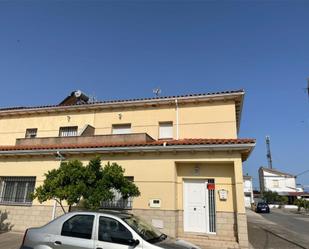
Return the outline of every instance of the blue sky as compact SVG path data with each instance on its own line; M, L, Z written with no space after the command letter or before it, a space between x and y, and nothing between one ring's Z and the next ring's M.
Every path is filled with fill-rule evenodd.
M274 167L287 172L296 174L309 169L309 101L304 90L309 73L309 1L303 1L70 1L0 1L0 82L2 89L0 106L55 104L59 102L73 90L80 89L100 100L153 96L152 89L159 86L162 90L162 95L209 92L244 88L246 92L240 136L257 138L256 149L244 166L244 172L254 176L256 186L258 181L257 170L260 165L267 165L264 135L270 135ZM298 182L309 185L309 173L298 177Z

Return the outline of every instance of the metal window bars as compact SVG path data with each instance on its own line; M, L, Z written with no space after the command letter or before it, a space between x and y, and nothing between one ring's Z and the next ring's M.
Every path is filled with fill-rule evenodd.
M30 129L26 129L25 139L26 138L35 138L37 135L37 128L28 128Z
M215 198L215 190L213 189L209 189L208 192L209 211L209 232L214 233L216 232L216 215ZM208 183L215 183L214 179L208 179Z
M133 198L132 197L126 198L126 199L122 197L121 193L115 190L112 190L114 195L114 197L112 200L102 201L101 206L101 208L106 209L126 210L128 210L132 209Z
M77 136L78 128L77 126L69 126L67 127L60 127L59 132L59 136L62 137L73 136Z
M0 177L0 204L11 205L31 205L32 203L31 194L33 193L35 186L35 177L14 177L10 176L8 177Z

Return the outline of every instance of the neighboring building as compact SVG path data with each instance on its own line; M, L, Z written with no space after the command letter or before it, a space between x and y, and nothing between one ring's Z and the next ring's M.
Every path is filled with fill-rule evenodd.
M283 196L287 196L289 199L289 204L293 204L295 199L299 196L304 192L302 188L297 187L296 182L296 177L293 175L279 171L275 169L272 169L264 167L260 167L259 170L259 174L260 186L261 192L267 191L271 191L276 192L280 195Z
M253 189L253 185L252 178L251 176L243 176L244 193L245 207L246 207L250 208L252 203L254 203Z
M244 92L241 90L224 92L178 96L125 100L117 100L91 103L85 95L80 92L74 92L58 105L33 107L4 108L0 110L0 180L2 184L0 195L0 211L8 211L8 220L13 226L13 230L23 230L29 226L39 226L49 221L52 215L54 202L50 201L40 204L37 200L31 201L28 194L43 182L46 171L59 167L60 158L67 160L76 158L86 163L96 155L101 155L103 165L109 161L118 163L125 168L125 174L133 180L139 188L141 196L121 206L142 217L171 236L185 238L197 243L216 244L221 248L229 247L247 248L247 229L243 193L242 164L248 157L255 145L255 139L241 139L237 137L239 131ZM120 202L116 201L104 207L115 207ZM57 213L62 213L58 206Z

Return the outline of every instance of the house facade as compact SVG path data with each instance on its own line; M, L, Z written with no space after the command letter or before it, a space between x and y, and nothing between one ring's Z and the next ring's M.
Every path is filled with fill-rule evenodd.
M248 244L246 218L243 194L242 162L246 160L255 146L255 140L238 138L244 91L240 90L215 93L127 100L121 100L98 102L89 102L88 98L79 91L74 92L58 105L50 106L7 108L0 109L0 210L7 213L12 229L21 231L30 226L39 226L51 220L55 209L58 216L62 211L52 200L41 204L36 200L31 201L28 194L44 182L44 175L49 170L59 167L61 160L79 159L86 164L93 156L100 155L103 164L114 161L125 169L125 175L134 181L142 195L133 199L128 211L139 215L170 236L184 238L198 244L217 243L219 248L230 247L247 248Z
M245 176L243 177L244 195L245 207L250 208L252 203L254 203L253 188L253 184L252 177L250 176Z
M303 193L305 191L301 188L297 187L296 181L296 177L294 175L277 170L264 167L260 167L259 170L259 175L261 192L268 191L276 192L280 195L283 196L287 196L289 199L289 204L293 204L295 199Z

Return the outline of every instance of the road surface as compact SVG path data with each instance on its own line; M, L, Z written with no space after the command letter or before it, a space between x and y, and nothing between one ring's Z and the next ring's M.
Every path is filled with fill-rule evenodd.
M309 216L294 214L287 213L280 210L271 210L271 214L257 214L249 210L247 212L249 241L255 249L309 249Z

